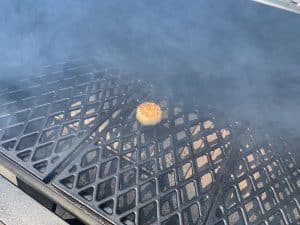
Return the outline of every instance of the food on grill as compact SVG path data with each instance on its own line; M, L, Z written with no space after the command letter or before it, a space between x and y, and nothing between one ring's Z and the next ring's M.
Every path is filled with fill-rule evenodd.
M162 112L160 107L158 104L151 102L144 102L137 107L136 114L136 119L143 125L148 126L152 126L158 124L161 120L162 116Z

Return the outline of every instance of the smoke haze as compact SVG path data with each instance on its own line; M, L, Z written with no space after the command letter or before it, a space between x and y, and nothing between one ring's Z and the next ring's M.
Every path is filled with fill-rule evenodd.
M265 123L276 123L278 127L292 130L299 135L300 131L299 107L300 81L300 16L292 13L243 0L189 1L116 1L76 1L72 0L52 1L0 1L0 65L1 79L16 73L26 75L44 65L50 65L60 61L67 57L91 57L98 62L110 64L119 69L132 73L141 78L159 84L161 92L183 97L186 101L195 102L199 101L202 105L210 104L232 115L238 119L245 120L259 126Z

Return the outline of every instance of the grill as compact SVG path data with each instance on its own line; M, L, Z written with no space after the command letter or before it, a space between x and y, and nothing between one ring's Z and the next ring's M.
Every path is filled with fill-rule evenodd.
M278 135L268 135L264 130L255 130L233 120L209 107L186 107L184 102L167 97L157 96L150 85L142 81L132 81L130 77L111 69L107 69L95 64L70 61L53 67L47 67L38 75L5 85L1 94L2 100L0 121L1 131L1 157L14 168L21 168L19 176L29 172L39 192L44 193L49 192L75 204L73 208L80 207L83 212L79 217L91 216L99 222L101 218L115 224L210 224L214 225L267 224L300 224L299 190L300 186L299 161L291 144ZM154 127L143 127L135 120L135 108L139 102L153 99L161 105L163 112L162 123ZM62 206L67 203L59 201Z

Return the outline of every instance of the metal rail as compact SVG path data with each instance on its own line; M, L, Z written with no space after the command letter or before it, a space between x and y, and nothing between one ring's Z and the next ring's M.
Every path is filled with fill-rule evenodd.
M67 225L67 223L52 213L19 189L3 177L0 174L0 224L1 220L6 225L29 225L27 224L36 225Z

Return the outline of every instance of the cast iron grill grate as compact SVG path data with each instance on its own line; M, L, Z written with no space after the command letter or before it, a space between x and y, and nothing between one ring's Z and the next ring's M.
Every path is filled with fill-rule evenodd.
M162 123L154 127L143 127L135 120L135 107L129 108L116 119L100 125L96 132L91 137L92 141L88 147L84 146L80 153L65 170L56 177L54 185L69 195L86 205L94 211L118 224L151 224L159 221L163 224L203 224L213 199L218 172L222 168L226 155L231 151L232 139L235 128L230 124L221 124L211 115L203 114L197 109L191 112L185 112L181 105L173 105L167 100L163 99L159 103L164 111Z
M171 224L248 225L299 224L300 217L299 194L300 184L299 163L287 142L281 138L274 139L257 130L244 129L242 125L228 120L226 116L218 114L215 110L195 107L191 109L178 100L155 96L150 85L119 76L115 76L115 71L106 69L102 70L91 64L83 66L80 61L44 68L41 75L5 84L0 93L2 103L0 107L0 153L48 184L41 188L49 188L89 209L85 211L101 216L116 224ZM155 127L143 127L135 120L135 109L140 101L156 99L163 109L163 121Z
M239 225L254 224L265 225L270 224L275 225L300 224L300 207L299 203L300 197L300 173L299 164L297 165L291 146L285 142L282 138L275 138L265 134L257 130L253 131L248 129L239 136L239 141L237 145L237 154L232 161L231 166L229 166L224 174L225 178L221 184L215 203L210 215L210 219L208 224L223 225Z
M83 71L78 67L67 67L65 71L56 72L46 75L37 76L18 81L13 81L13 86L8 83L6 93L1 94L1 99L6 102L1 105L0 115L0 152L9 158L15 161L41 179L45 178L80 144L99 122L107 117L112 113L114 108L120 107L126 95L132 91L135 84L122 82L117 78L109 77L109 71L104 71L79 73Z

